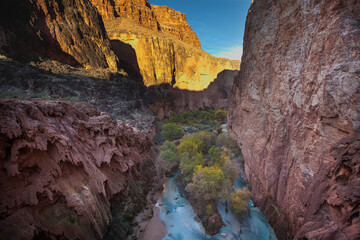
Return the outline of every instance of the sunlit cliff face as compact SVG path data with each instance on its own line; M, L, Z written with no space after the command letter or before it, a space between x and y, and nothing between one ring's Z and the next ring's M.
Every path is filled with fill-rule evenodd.
M135 50L137 63L146 86L156 85L167 83L179 88L199 91L207 88L210 83L215 79L220 72L226 69L231 70L237 70L240 66L240 62L226 59L222 59L214 57L201 50L201 44L197 36L188 23L184 14L167 7L162 7L150 5L147 1L115 1L113 6L109 2L101 3L93 0L93 2L103 16L106 30L111 40L117 40L128 45ZM142 16L151 16L145 18Z

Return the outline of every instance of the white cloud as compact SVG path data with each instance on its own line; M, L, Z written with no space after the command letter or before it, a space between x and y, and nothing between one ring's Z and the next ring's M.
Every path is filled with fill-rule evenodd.
M214 56L224 58L226 58L234 60L241 60L241 58L243 51L243 47L241 46L235 46L222 50L220 50L215 53L214 52Z

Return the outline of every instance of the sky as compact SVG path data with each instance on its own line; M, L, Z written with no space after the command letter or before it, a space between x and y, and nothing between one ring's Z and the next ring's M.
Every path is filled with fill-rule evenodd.
M247 13L252 1L253 0L149 0L150 4L161 5L165 5L186 14L187 19L192 28L198 36L202 45L202 49L212 55L219 57L223 57L231 59L240 60L241 58L243 46L243 37Z

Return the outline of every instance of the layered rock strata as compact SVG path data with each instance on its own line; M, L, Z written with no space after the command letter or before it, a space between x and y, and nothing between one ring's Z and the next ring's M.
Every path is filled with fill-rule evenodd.
M252 187L255 203L262 208L280 239L286 239L291 236L302 239L360 239L359 206L360 202L359 177L359 144L357 135L360 130L360 76L359 72L360 60L360 14L360 2L351 0L317 1L284 0L276 1L255 0L252 4L247 18L244 41L244 51L239 77L235 80L229 112L229 130L236 138L244 154L246 175Z
M140 72L146 86L157 85L164 83L170 84L178 88L198 91L207 88L210 83L216 78L217 74L226 69L233 70L239 69L240 62L224 59L214 57L200 49L200 43L196 35L186 21L185 16L181 13L166 7L150 6L148 1L125 1L132 6L123 8L130 13L117 14L114 10L109 11L109 5L116 9L123 4L122 1L105 2L102 4L98 1L92 0L104 17L105 27L111 40L121 42L127 44L134 50ZM138 16L136 19L142 19L141 15L145 10L154 13L159 29L155 29L147 24L133 20L133 8L137 9ZM155 21L154 18L149 18L149 22ZM115 16L110 17L111 13Z
M110 115L100 112L90 104L62 102L14 100L0 100L0 154L1 176L0 211L1 215L0 224L1 238L8 239L57 238L76 239L99 239L103 238L112 219L110 209L113 199L125 199L127 195L126 190L129 185L135 185L134 180L143 179L142 172L142 167L151 158L150 149L152 145L151 136L143 133L138 130L113 119Z
M80 66L87 68L109 68L114 70L118 69L117 57L111 49L111 45L103 24L101 17L89 0L41 0L37 1L23 0L15 0L13 1L1 1L0 6L0 52L8 54L17 54L33 56L41 56L57 60L71 65Z
M113 20L117 18L124 18L129 19L133 22L140 25L151 29L155 31L159 31L160 27L155 14L152 10L152 8L148 0L101 0L103 1L95 0L90 0L97 8L99 12L102 16L104 20L108 21L109 20Z
M186 15L183 13L175 10L166 6L151 5L151 8L157 18L161 30L171 34L175 36L182 41L191 45L197 48L201 48L201 44L197 35L191 28L187 21Z

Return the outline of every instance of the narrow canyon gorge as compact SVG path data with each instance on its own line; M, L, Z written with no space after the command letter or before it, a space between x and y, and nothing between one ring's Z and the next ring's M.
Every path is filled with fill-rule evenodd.
M188 22L189 15L167 6L158 6L147 0L13 0L0 3L0 239L137 239L145 240L196 239L323 239L360 240L360 0L253 0L247 13L241 61L215 57L203 50L204 43Z

